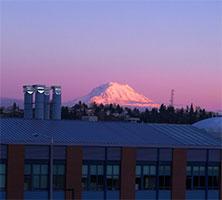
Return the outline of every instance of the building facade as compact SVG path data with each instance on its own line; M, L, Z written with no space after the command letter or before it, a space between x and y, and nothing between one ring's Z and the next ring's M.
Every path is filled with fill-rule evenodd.
M0 172L0 199L222 199L222 191L221 177L222 171L222 156L221 141L214 138L198 129L188 125L156 125L124 123L83 122L43 120L1 119Z

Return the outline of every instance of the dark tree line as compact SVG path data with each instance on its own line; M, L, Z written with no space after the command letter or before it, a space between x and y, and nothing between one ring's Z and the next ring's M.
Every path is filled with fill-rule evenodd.
M99 104L101 105L93 104L89 106L83 103L79 102L79 103L70 108L71 107L62 107L62 119L80 119L84 116L89 115L97 116L98 120L105 121L121 121L126 120L132 118L138 118L138 122L151 123L166 123L187 124L191 124L201 120L215 116L216 114L212 112L207 112L206 110L199 107L194 108L192 104L184 108L175 108L171 106L167 106L163 104L158 108L147 109L142 111L136 108L124 108L118 105L111 104L107 105Z
M175 108L171 106L167 106L163 104L158 108L154 108L150 109L140 110L136 108L121 107L120 105L111 104L107 105L100 104L100 105L94 104L88 105L80 102L71 107L62 107L61 111L62 119L67 120L67 119L72 120L81 120L83 116L95 116L101 121L128 121L131 119L135 119L139 122L150 123L164 123L187 124L191 124L204 119L212 117L217 116L217 114L212 112L207 112L206 110L199 107L194 108L192 104L184 108ZM24 111L17 106L14 102L13 105L6 109L0 106L0 117L6 117L23 118Z
M23 115L24 111L21 109L20 109L18 105L15 102L12 104L13 105L7 108L3 107L0 107L0 117L15 118L22 118L24 114Z

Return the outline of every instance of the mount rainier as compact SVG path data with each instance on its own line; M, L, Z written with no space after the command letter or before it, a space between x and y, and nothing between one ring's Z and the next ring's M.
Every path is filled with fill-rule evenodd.
M155 107L159 107L159 104L154 103L152 100L137 92L131 87L130 86L126 84L122 84L115 82L110 82L105 84L104 84L93 89L89 94L66 103L67 106L71 106L79 102L80 101L85 103L88 104L94 103L99 104L118 104L122 106L129 107L134 107L143 108L148 107L150 108Z

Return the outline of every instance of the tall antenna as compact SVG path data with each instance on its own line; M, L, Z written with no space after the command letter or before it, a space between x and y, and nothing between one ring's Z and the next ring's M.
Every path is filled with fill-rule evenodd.
M174 94L175 90L173 88L171 91L170 105L170 106L174 106Z

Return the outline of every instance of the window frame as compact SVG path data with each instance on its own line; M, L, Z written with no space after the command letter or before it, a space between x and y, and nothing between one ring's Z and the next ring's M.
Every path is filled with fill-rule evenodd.
M82 166L82 180L81 182L83 191L105 191L103 190L112 191L120 191L121 172L121 162L119 161L112 161L106 160L108 161L102 160L84 160ZM119 172L118 179L119 185L117 190L112 187L112 190L109 190L107 186L107 166L109 165L113 165L111 166L118 165L119 167ZM92 165L96 165L97 167L96 173L97 179L96 189L92 189L90 185L90 177L91 179L90 166ZM103 166L103 172L102 176L103 184L101 188L98 185L98 176L101 174L98 174L98 166L101 165ZM87 174L85 175L83 173L83 167L86 166L87 166ZM86 175L86 184L84 187L83 180L83 174L85 177ZM115 176L116 175L112 174L112 182L113 180L113 176Z
M49 161L47 160L25 160L24 165L24 191L48 191L49 189L50 179L49 181L50 168ZM34 176L38 176L37 175L41 177L44 176L48 177L47 178L47 184L46 182L47 187L45 188L40 188L42 187L35 188L33 183L34 181ZM33 169L33 165L47 165L48 167L47 174L41 174L41 173L36 175L34 174ZM30 176L30 188L26 189L25 186L25 178L28 176ZM30 165L31 166L30 173L31 174L26 174L25 171L25 167L26 165ZM41 182L40 180L40 184L41 186Z
M5 159L0 159L0 164L4 164L5 168L5 169L4 173L0 173L0 176L4 176L4 187L0 187L0 191L6 191L7 181L7 160Z
M197 190L205 190L207 187L207 171L208 167L207 162L187 162L186 169L186 190L190 191ZM190 184L190 188L188 188L188 179L187 168L190 167L191 167L189 178L191 183ZM204 173L204 175L200 175L200 167L204 167L205 168ZM198 176L196 175L194 175L194 167L198 167ZM200 176L201 177L204 176L204 181L205 185L203 186L201 186L201 180ZM198 184L197 186L193 185L196 183L194 183L195 181L195 177L198 177Z
M102 188L104 188L104 161L96 161L94 160L90 161L86 160L88 161L83 161L82 168L82 170L84 165L87 166L87 172L86 183L86 187L83 187L83 185L82 186L83 190L86 191L103 191L103 189L99 189L98 182L98 166L101 165L103 166L103 183ZM96 185L95 189L92 189L91 184L90 186L91 175L90 170L90 166L92 166L95 165L96 167ZM81 174L82 179L83 181L83 174ZM81 180L81 184L84 184L83 183Z
M159 161L158 168L158 190L172 190L172 166L173 168L172 164L172 161ZM160 168L161 166L165 166L163 167L169 166L170 172L168 176L168 174L160 175ZM164 183L166 183L166 179L169 178L169 186L164 185L163 187L160 187L160 179L161 175L164 179Z
M53 163L53 190L58 191L65 191L66 187L66 161L64 160L54 160ZM55 176L63 177L61 176L63 176L64 187L62 188L58 188L54 186ZM55 166L57 165L64 165L64 173L63 175L55 174L54 173L54 166ZM50 172L50 169L49 170Z
M208 190L220 190L220 183L222 180L221 175L222 177L221 171L221 167L220 162L208 162L207 168L206 172L207 170L207 180L206 182ZM218 185L216 186L209 187L209 176L210 178L209 173L209 167L218 167Z
M105 182L106 190L108 191L120 191L121 177L121 165L120 161L107 161L106 166L105 164L105 169L104 174ZM108 186L107 181L108 183L107 176L108 176L107 172L107 168L108 166L112 166L112 175L111 174L112 178L111 177L112 181L112 189L110 189L112 190L108 189ZM118 166L119 168L119 174L117 175L113 173L114 172L114 168L113 168L114 166ZM115 177L116 176L118 176L118 185L116 189L114 182L115 178Z
M158 171L157 173L158 167L158 162L156 161L138 161L137 163L136 161L135 177L135 190L137 191L148 190L153 191L157 190L157 177ZM154 188L145 188L144 185L144 168L145 166L149 166L149 170L150 170L150 166L155 166L155 176L150 175L149 173L148 177L156 178L155 179L155 184ZM137 172L136 172L138 165L141 169L140 170L140 175L139 180L140 178L140 185L141 185L137 190L136 186Z

